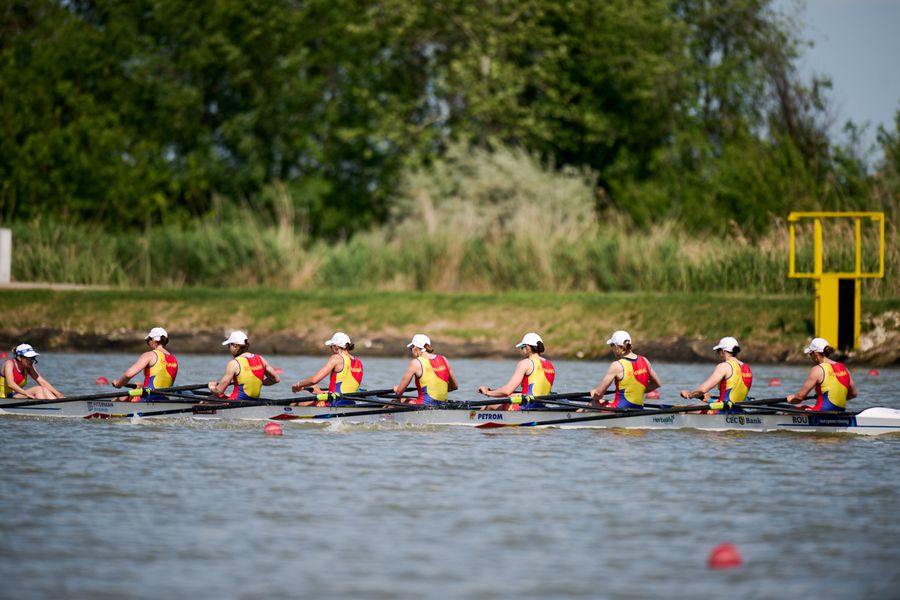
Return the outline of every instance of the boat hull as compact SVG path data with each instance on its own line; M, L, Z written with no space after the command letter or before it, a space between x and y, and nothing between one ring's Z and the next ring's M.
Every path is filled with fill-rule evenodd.
M296 423L325 423L335 421L379 424L453 426L476 426L488 423L513 426L548 420L581 419L594 413L559 410L490 411L470 409L433 409L367 414L377 407L360 405L348 407L306 407L265 405L228 409L185 403L165 402L77 401L8 408L0 407L0 415L8 415L94 419L123 418L176 418L200 420L225 420L276 421ZM711 431L749 431L760 432L783 431L874 435L900 432L900 410L879 407L867 409L857 414L840 415L830 414L774 414L752 413L716 414L677 413L671 414L640 414L623 418L566 422L558 423L552 427L603 429L619 428L638 429L693 429Z

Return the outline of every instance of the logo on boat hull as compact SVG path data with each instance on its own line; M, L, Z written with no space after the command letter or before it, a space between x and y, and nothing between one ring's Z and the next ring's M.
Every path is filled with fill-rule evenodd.
M492 421L503 420L503 414L499 413L489 412L472 411L470 414L470 418L474 418L476 420L483 420Z
M729 424L736 425L762 425L762 419L759 417L755 417L740 415L725 416L725 422Z

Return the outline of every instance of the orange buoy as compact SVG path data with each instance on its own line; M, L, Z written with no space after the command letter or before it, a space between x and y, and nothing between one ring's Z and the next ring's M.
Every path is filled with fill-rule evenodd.
M878 369L873 368L868 371L868 375L874 377L876 377L880 376L880 371L879 373Z
M659 391L657 390L653 390L645 394L645 398L654 400L658 400L660 397Z
M264 427L264 434L270 436L283 436L283 430L282 426L278 423L271 422L273 423L267 423Z
M768 386L771 387L778 387L782 385L781 379L777 378L773 378L768 381Z
M736 546L729 543L722 543L713 548L708 559L708 567L712 569L727 569L740 567L742 563L742 558Z
M104 376L100 376L95 380L95 384L98 385L109 385L110 381L105 377Z

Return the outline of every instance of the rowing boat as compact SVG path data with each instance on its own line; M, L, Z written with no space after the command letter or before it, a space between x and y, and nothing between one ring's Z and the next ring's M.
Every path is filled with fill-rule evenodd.
M691 429L711 431L745 431L760 432L783 431L874 435L900 432L900 410L882 407L869 408L857 413L836 414L832 413L782 414L772 411L714 414L679 413L673 414L655 414L651 411L609 420L564 422L569 419L583 419L587 413L564 409L548 409L508 411L477 410L468 408L411 409L395 409L391 411L373 411L373 405L340 406L330 407L264 405L225 409L220 406L181 402L134 402L111 400L89 400L2 408L13 401L0 401L0 415L9 415L95 419L122 418L183 418L204 420L273 421L304 423L327 422L333 419L354 423L396 424L403 425L474 426L490 423L508 425L519 425L548 420L564 420L552 426L564 428Z

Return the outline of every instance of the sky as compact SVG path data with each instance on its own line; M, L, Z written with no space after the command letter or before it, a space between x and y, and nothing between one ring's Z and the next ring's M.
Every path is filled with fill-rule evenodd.
M775 7L790 14L796 14L805 25L801 36L815 44L812 48L806 48L798 66L807 79L813 74L830 76L833 84L829 97L832 113L835 119L834 132L839 134L847 120L851 120L860 125L870 123L864 138L866 142L874 144L878 125L894 131L894 116L900 108L900 0L775 0Z

